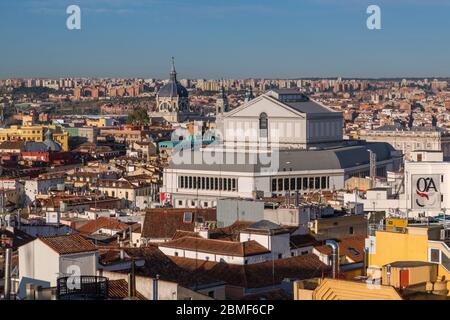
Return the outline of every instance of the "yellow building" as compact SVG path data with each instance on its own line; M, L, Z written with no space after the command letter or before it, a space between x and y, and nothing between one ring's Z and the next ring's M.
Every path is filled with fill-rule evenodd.
M45 141L45 133L49 128L52 132L53 138L56 142L61 145L63 151L69 151L69 147L68 140L69 135L67 132L63 132L60 127L54 126L12 126L8 128L0 128L0 142L15 140L41 142Z
M446 236L446 232L441 225L410 225L406 227L397 227L389 226L373 232L366 240L366 246L368 250L368 264L367 275L373 279L378 279L382 278L383 266L385 266L399 261L410 262L429 262L438 265L437 272L438 279L450 279L450 249L448 245L450 243Z
M293 285L294 300L402 300L402 298L395 288L391 286L380 285L376 286L372 286L362 282L351 281L338 279L322 279L316 278L299 281L295 281Z

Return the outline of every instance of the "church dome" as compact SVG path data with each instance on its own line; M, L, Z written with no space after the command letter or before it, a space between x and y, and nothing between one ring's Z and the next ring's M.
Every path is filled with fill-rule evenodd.
M161 87L158 93L158 97L168 97L172 98L174 97L187 98L188 96L188 92L186 88L184 87L177 81L176 76L177 74L175 68L173 58L172 60L172 69L170 74L170 78L169 82L165 85Z
M159 98L160 97L188 97L188 93L187 89L182 86L179 82L170 80L166 85L162 86L158 93Z
M49 128L45 134L45 140L43 143L47 148L48 151L60 152L62 149L60 145L53 140L53 136Z

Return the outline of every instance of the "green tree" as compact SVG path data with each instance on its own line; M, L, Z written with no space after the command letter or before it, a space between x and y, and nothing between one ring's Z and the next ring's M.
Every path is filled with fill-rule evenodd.
M142 108L139 108L128 114L127 124L141 125L146 125L150 123L150 119L146 110Z

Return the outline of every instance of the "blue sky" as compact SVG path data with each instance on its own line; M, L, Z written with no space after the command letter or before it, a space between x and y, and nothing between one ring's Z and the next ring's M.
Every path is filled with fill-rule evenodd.
M450 76L450 0L222 0L0 0L0 78L15 77L55 77L78 76L133 77L168 77L170 56L175 56L180 78L234 78L255 77L278 78L317 77L391 77ZM66 7L72 4L80 5L82 12L82 30L70 31L66 29ZM369 4L379 4L382 15L382 30L369 31L366 27L366 9Z

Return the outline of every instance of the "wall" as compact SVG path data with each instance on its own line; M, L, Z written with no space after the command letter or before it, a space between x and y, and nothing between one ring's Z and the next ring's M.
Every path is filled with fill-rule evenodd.
M219 199L217 202L217 223L218 227L227 227L233 224L236 220L249 221L259 221L264 219L264 202L260 201L247 200L235 199Z

